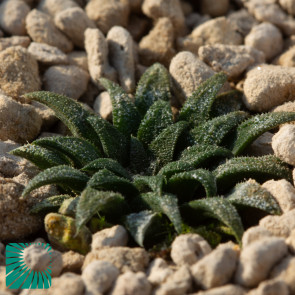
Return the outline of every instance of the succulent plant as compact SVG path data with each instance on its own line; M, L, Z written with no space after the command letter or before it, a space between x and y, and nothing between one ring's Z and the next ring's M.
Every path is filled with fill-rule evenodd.
M189 96L176 117L172 114L170 103L170 77L168 71L161 64L154 64L141 77L133 101L120 86L104 78L99 81L110 93L113 109L113 120L112 124L87 110L79 103L67 97L44 91L25 94L28 99L37 100L54 110L56 115L71 131L72 136L61 136L38 139L31 143L15 149L12 154L26 158L43 170L30 181L22 193L23 197L38 187L49 184L58 184L63 194L48 198L32 208L32 213L57 212L74 218L77 231L93 224L93 220L102 218L110 223L121 223L125 225L136 242L142 246L155 243L158 237L164 234L191 232L199 232L213 244L223 239L233 237L240 243L243 232L243 227L264 214L281 214L280 208L275 199L258 184L268 179L291 179L291 172L287 165L272 155L258 157L241 156L247 146L263 133L283 123L295 120L295 113L268 113L251 116L248 112L243 111L239 91L233 91L217 95L228 77L223 73L217 73L205 82ZM65 243L67 247L71 249L71 243Z

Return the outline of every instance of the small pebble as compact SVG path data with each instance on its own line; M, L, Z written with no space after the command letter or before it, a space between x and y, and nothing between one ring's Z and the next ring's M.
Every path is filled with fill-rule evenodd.
M69 0L40 0L38 5L37 8L39 10L53 17L58 13L64 10L71 8L78 7L77 1Z
M69 272L80 273L81 271L82 266L84 262L85 257L82 255L74 251L68 251L63 253L62 254L63 267L62 270L64 272Z
M255 226L248 228L244 233L242 238L242 242L243 248L247 247L250 244L263 238L272 236L271 232L270 232L266 229L260 226Z
M211 290L201 291L190 295L245 295L246 293L246 292L241 286L229 284L224 286L210 289Z
M280 280L267 280L259 284L258 288L254 289L247 293L247 295L289 295L289 292L287 284L284 281Z
M111 120L112 116L112 104L110 96L108 92L106 91L102 92L101 92L96 98L94 102L93 109L95 113L99 114L102 118L107 120Z
M87 55L85 51L73 51L67 54L68 58L70 64L75 65L82 68L84 70L88 72L88 66Z
M147 271L147 275L149 282L153 285L160 285L166 281L169 276L173 274L173 271L171 267L169 267L167 263L164 259L160 258L157 258L151 262Z
M21 47L27 48L30 44L31 41L29 37L25 36L10 36L12 37L8 37L0 38L0 51L1 51L9 47L16 46L23 46Z
M229 8L229 0L221 0L217 1L213 0L201 0L201 10L202 14L207 14L211 16L212 17L216 17L221 16L226 14Z

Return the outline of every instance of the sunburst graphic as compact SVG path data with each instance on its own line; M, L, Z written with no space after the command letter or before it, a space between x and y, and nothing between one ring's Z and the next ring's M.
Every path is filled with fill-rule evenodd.
M48 289L51 285L51 265L52 249L49 244L41 243L11 243L6 246L6 286L10 289ZM25 249L33 245L37 245L37 250L42 251L47 254L48 262L50 263L38 263L38 261L34 261L34 267L28 262L25 256Z

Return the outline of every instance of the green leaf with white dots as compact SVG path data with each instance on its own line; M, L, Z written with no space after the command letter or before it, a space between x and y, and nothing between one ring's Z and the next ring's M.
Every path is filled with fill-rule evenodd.
M152 191L160 195L162 194L162 191L165 184L166 183L165 178L165 177L160 175L156 175L154 176L136 176L134 179L134 184L140 192L145 192Z
M162 175L166 177L166 178L170 178L173 175L182 172L193 170L196 168L189 162L178 160L180 161L177 161L171 162L165 165L158 173L158 175Z
M61 165L71 165L72 163L67 157L60 153L57 153L42 147L31 145L33 144L28 144L23 146L22 146L10 151L10 154L22 157L30 161L34 164L39 168L41 169L45 169L56 166Z
M227 80L227 76L222 72L212 76L203 83L201 85L186 101L183 106L180 112L179 116L179 120L184 120L189 122L193 125L196 126L206 121L210 118L210 114L212 106L217 94Z
M149 168L150 160L148 152L144 147L141 141L140 141L136 138L132 136L131 135L130 144L130 158L129 169L134 173L140 173L145 171Z
M135 104L141 115L144 116L148 109L152 106L155 101L160 100L169 101L171 96L170 89L170 77L169 73L165 67L159 63L155 63L155 64L148 68L145 72L141 77L136 90L135 99Z
M83 190L87 183L89 179L87 175L80 171L68 166L62 165L46 169L46 170L41 172L32 179L30 181L23 192L21 196L25 196L35 189L45 185L51 184L55 184L65 186L70 188L75 191L79 192Z
M106 88L110 95L112 103L112 110L113 124L123 135L129 136L132 134L136 134L141 119L138 110L130 99L127 93L118 85L111 81L104 78L102 78L98 81Z

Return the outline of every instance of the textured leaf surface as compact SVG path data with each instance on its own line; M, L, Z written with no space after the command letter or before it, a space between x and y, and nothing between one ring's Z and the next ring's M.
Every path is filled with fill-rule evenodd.
M164 176L158 175L154 175L156 176L139 176L135 177L134 182L134 184L140 192L143 192L152 191L160 195L162 194L163 187L165 183L165 179Z
M245 121L238 127L237 132L236 139L234 143L232 151L234 155L238 155L249 145L257 138L265 132L278 126L281 124L295 120L295 112L275 112L273 113L268 113L255 116Z
M194 194L195 190L201 185L204 187L207 197L210 197L216 195L217 191L215 178L211 172L207 170L203 169L196 169L198 170L193 170L186 172L178 173L172 176L168 181L168 187L169 191L176 193L181 200L184 196L187 200L187 198L191 198Z
M195 145L189 147L183 151L180 157L180 161L184 161L189 163L195 167L195 168L202 167L212 164L214 164L222 159L226 158L230 158L233 156L231 151L225 148L217 146L211 145Z
M140 124L137 134L137 138L142 142L147 145L163 130L167 127L173 123L172 117L172 113L170 103L162 100L158 100L153 104L147 112Z
M179 121L163 130L152 142L149 146L150 148L155 154L163 165L173 160L176 145L178 140L180 136L188 127L188 123L183 121Z
M127 170L122 167L118 162L112 159L106 158L99 158L101 159L97 159L91 162L82 168L81 171L92 172L98 172L99 170L106 169L110 171L119 176L123 177L127 179L131 179L131 177Z
M67 195L55 195L57 196L52 196L41 201L41 202L34 204L30 211L31 214L46 214L50 212L58 211L59 208L62 204L65 199L68 199L72 197L73 196Z
M291 171L284 163L274 156L268 155L269 156L255 157L239 157L233 158L228 160L217 168L213 172L216 177L217 183L218 188L224 191L228 188L232 186L236 183L245 179L251 178L256 180L259 182L263 182L269 179L279 179L284 178L291 182L292 178Z
M49 149L57 150L57 151L62 153L69 157L74 163L76 167L80 168L92 161L102 156L96 147L87 141L86 140L74 137L62 136L57 136L55 137L48 137L39 139L34 141L33 144L42 147Z
M215 99L217 94L224 84L227 78L225 74L221 72L221 73L216 74L208 79L203 83L201 85L186 101L181 110L179 116L179 120L184 120L196 125L200 124L204 122L210 118L210 113L212 105Z
M101 191L88 187L82 192L78 203L76 211L76 225L78 229L79 229L88 222L91 218L93 216L99 212L106 212L110 213L110 209L113 215L115 213L117 214L121 212L122 204L125 202L123 197L121 194L107 191Z
M10 154L17 156L19 156L25 158L30 161L34 164L41 169L45 169L56 166L65 164L66 165L71 165L71 162L63 155L62 154L51 151L42 147L31 145L33 144L29 144L22 146L11 151Z
M158 173L158 175L162 175L167 177L168 178L177 173L183 172L191 170L194 170L194 166L191 163L179 160L180 161L177 161L171 162L164 166Z
M118 176L106 169L102 169L94 174L86 185L99 190L100 189L109 191L113 191L122 193L123 195L127 197L129 196L133 196L138 194L138 190L136 188L131 182L124 178Z
M116 160L124 165L128 162L128 157L129 143L126 137L107 121L97 116L92 116L87 119L95 131L99 138L101 143L104 154L108 157Z
M151 211L146 210L138 213L134 213L130 214L126 217L126 226L134 239L139 245L143 247L145 238L148 232L153 230L153 228L157 229L157 225L160 221L160 215Z
M243 233L243 226L241 220L237 211L233 205L228 201L220 197L213 197L215 198L210 198L191 201L187 205L189 208L188 212L195 215L202 214L207 217L213 218L218 220L224 224L232 230L232 233L240 244Z
M248 113L240 111L236 111L238 112L234 112L221 116L217 117L202 124L197 126L191 130L191 134L194 140L194 144L218 145L220 145L225 137L229 132L233 130L248 117L249 117Z
M243 92L236 90L232 90L218 95L213 103L211 111L211 117L215 117L227 114L231 112L239 111L243 109L244 107L242 100L243 96Z
M142 194L139 197L145 208L144 209L152 210L154 212L164 213L170 220L173 224L177 232L180 233L182 232L182 221L180 213L178 206L178 201L176 196L172 194L165 194L161 195L157 193L153 192Z
M68 166L62 165L46 169L46 170L41 172L37 175L31 180L23 191L22 196L25 196L33 190L45 185L50 184L56 184L68 187L76 191L82 191L86 184L89 179L87 175L80 171Z
M166 68L162 64L156 63L148 68L145 72L141 77L136 90L135 99L135 105L143 117L147 110L152 106L155 101L160 100L169 101L171 96L170 89L170 76Z
M80 198L80 196L76 197L74 197L64 200L58 211L58 213L62 214L66 216L72 217L74 218L76 213L76 209L78 202Z
M149 166L150 160L146 150L141 142L136 138L132 136L131 135L130 146L130 161L129 166L130 170L134 173L139 173L143 172L147 170Z
M129 136L132 134L136 134L141 119L138 111L126 92L118 85L109 80L104 78L100 78L100 83L106 88L110 95L112 103L112 112L113 124L123 135Z
M234 205L238 207L252 207L266 212L270 214L281 214L282 212L279 205L271 194L263 187L253 180L249 180L249 181L242 183L237 184L230 193L226 196L229 201Z
M44 104L49 107L54 111L56 116L67 126L73 135L78 137L87 139L89 140L98 146L100 146L100 143L94 131L86 120L90 113L78 103L72 99L65 96L45 91L40 91L38 92L33 92L23 95L26 97Z

